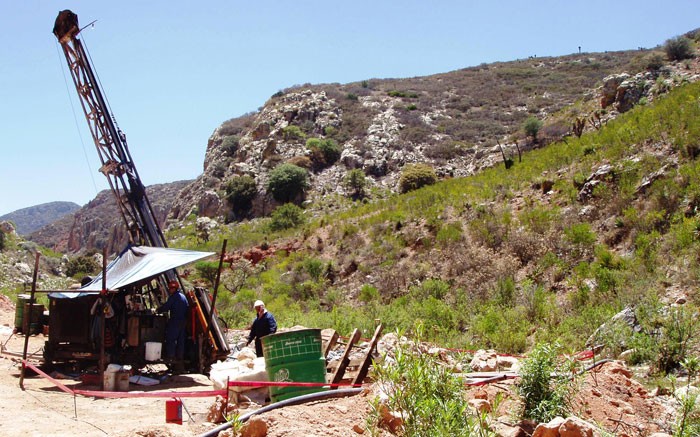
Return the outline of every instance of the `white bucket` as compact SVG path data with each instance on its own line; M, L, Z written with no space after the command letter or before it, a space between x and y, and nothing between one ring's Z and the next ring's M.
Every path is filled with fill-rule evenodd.
M116 373L116 391L124 392L125 391L129 391L129 379L130 375L129 371L121 370Z
M116 372L109 372L105 371L103 374L103 391L115 391L116 376Z
M145 361L156 361L160 360L161 356L162 343L158 342L145 342Z

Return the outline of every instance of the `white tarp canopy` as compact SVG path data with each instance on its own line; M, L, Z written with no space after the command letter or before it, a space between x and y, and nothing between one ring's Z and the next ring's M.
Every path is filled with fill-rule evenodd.
M175 268L207 257L216 254L212 252L203 252L178 249L138 246L128 246L116 259L109 263L106 269L106 290L116 290L123 287L152 277ZM102 291L102 272L89 283L74 292L51 293L49 296L53 298L73 298L96 293Z

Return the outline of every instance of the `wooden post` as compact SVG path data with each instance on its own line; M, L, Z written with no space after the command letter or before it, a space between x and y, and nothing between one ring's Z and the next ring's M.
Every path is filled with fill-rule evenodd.
M376 346L384 326L380 323L377 327L374 334L372 339L371 339L369 347L363 361L357 374L352 382L354 387L361 386L364 379L367 376L369 368L372 362L372 352Z
M223 264L223 260L226 252L227 240L228 239L224 239L222 247L220 259L218 267L217 274L214 285L212 301L211 308L211 313L209 319L209 326L211 327L212 324L215 323L215 305L218 291L218 287L220 282L220 277Z
M349 358L350 353L353 346L360 338L361 333L359 329L355 329L352 334L346 346L344 353L339 362L338 366L335 371L330 381L328 381L332 384L338 384L342 379L344 375L346 369L350 361ZM335 389L337 387L331 387L331 389Z
M38 277L38 271L40 254L38 251L35 256L35 262L32 282L32 286L29 304L29 312L23 316L28 317L27 328L26 332L24 334L25 338L21 371L19 384L21 389L25 390L23 382L24 382L25 370L25 362L27 358L27 353L29 337L31 332L31 320L37 281Z
M106 267L107 263L106 261L107 255L106 248L103 248L102 278L102 285L100 295L98 298L101 302L97 307L100 311L99 317L101 322L100 335L100 356L99 360L100 378L100 384L103 391L105 390L104 381L104 374L106 365L104 345L105 337L105 316L104 305L106 301L105 297L107 293L106 280Z

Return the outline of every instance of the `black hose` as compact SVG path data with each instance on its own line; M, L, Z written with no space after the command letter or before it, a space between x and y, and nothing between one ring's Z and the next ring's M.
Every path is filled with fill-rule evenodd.
M353 395L361 393L364 389L360 388L343 389L323 391L295 397L278 402L270 404L255 411L243 415L238 418L239 422L244 423L254 415L261 414L279 408L303 403L309 401L319 400L327 398L342 397ZM226 430L232 426L232 422L227 422L202 434L198 437L215 437L222 431Z

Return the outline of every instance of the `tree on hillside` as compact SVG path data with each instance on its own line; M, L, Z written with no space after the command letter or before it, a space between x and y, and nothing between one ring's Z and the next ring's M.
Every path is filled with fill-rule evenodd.
M435 171L431 166L424 164L409 164L404 167L399 180L399 189L402 194L410 191L415 190L427 185L432 185L438 180Z
M235 176L230 179L226 187L226 199L231 207L233 212L238 215L245 213L251 208L253 200L257 194L257 186L253 177L246 175Z
M537 136L542 126L542 121L533 116L529 116L524 122L523 125L523 129L526 135L532 138L533 142L537 142Z
M351 192L351 197L354 199L359 199L365 197L365 189L367 185L367 181L366 177L364 173L361 169L353 169L348 172L345 176L343 182L344 186L347 190Z
M670 61L680 61L680 60L692 58L693 52L692 43L690 39L684 36L678 36L678 37L667 40L665 44L664 49Z
M273 197L276 200L283 203L290 202L305 192L309 187L307 171L299 166L289 163L285 163L274 168L270 173L267 185L267 190Z

